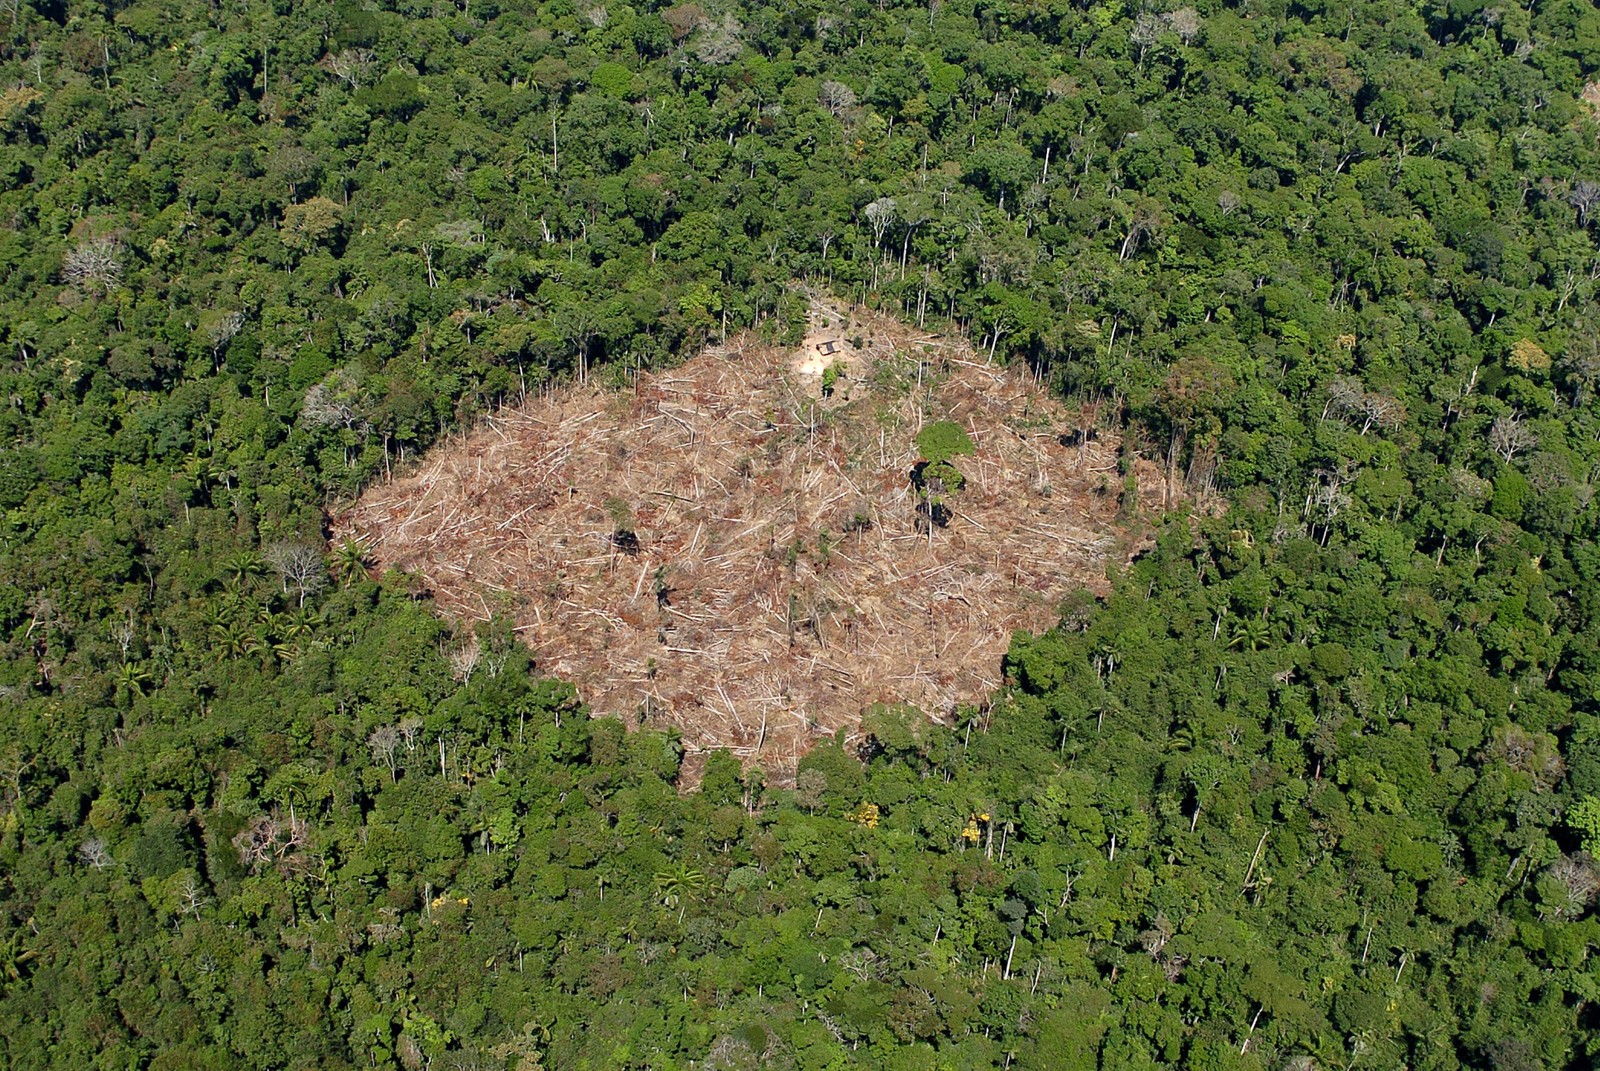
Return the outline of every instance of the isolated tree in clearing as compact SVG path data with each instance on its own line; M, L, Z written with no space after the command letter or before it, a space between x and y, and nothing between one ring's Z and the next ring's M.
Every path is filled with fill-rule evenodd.
M911 478L919 497L917 512L927 520L930 541L933 526L946 527L953 515L945 502L946 496L959 492L965 481L964 475L949 461L952 457L973 454L974 446L970 437L961 426L952 421L942 420L926 425L914 440L922 457L912 471Z
M614 548L630 556L636 556L640 550L640 543L635 528L633 511L625 501L614 496L606 501L605 508L613 523L611 542Z

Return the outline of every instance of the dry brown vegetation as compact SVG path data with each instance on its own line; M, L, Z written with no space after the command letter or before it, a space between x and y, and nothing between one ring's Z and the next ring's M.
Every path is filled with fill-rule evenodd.
M509 612L544 671L572 680L593 709L680 730L690 754L721 746L783 778L816 734L855 729L865 708L878 702L909 702L938 719L983 700L1000 682L1000 664L1013 630L1050 628L1064 596L1078 589L1103 590L1108 563L1127 561L1143 537L1123 506L1114 434L1075 446L1064 443L1084 417L1048 396L1024 374L990 366L960 344L914 333L884 318L823 308L804 353L737 339L671 371L643 376L624 394L568 386L498 416L430 453L414 470L369 491L336 521L335 537L365 540L378 564L419 575L447 613L471 620ZM913 439L924 420L953 419L970 433L977 452L956 462L967 478L949 527L929 529L908 476L918 458ZM847 371L832 398L822 399L817 378L799 371L820 337L841 338ZM1137 473L1145 507L1162 500L1160 471L1142 462Z

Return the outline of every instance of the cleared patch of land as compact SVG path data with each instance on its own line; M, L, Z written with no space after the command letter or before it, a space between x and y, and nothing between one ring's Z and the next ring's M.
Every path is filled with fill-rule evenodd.
M911 702L938 720L985 699L1000 682L1000 664L1013 630L1053 626L1062 598L1079 589L1104 590L1107 565L1127 561L1144 537L1123 497L1116 436L1106 431L1079 442L1085 416L1053 399L1023 373L990 365L962 344L916 333L884 317L822 306L800 351L737 339L669 372L645 375L623 394L568 386L509 410L434 450L411 471L370 490L335 520L335 539L362 539L378 564L420 576L444 611L467 621L509 613L544 671L571 679L593 709L680 730L690 754L722 746L783 780L817 734L854 729L871 704ZM948 501L953 513L947 527L929 526L909 475L920 457L913 438L925 422L948 419L968 431L976 452L954 459L966 482ZM1143 506L1158 507L1164 492L1160 470L1142 461L1136 469ZM837 345L840 375L824 398L818 345Z

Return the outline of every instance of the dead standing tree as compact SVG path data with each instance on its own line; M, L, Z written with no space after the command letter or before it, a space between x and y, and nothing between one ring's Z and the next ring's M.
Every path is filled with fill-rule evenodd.
M1576 181L1568 194L1568 201L1578 213L1578 226L1587 227L1592 213L1596 205L1600 205L1600 183L1584 180Z
M819 103L835 117L841 117L857 104L857 95L848 85L834 80L824 80L819 87Z
M117 289L122 283L121 244L112 238L93 238L80 243L64 255L61 275L64 282L88 294L106 295Z
M1537 434L1522 424L1519 417L1514 414L1502 414L1495 419L1488 432L1488 441L1492 450L1509 465L1516 455L1537 446L1538 440Z
M395 753L401 742L398 730L392 725L380 725L368 737L368 746L375 760L381 760L389 770L392 782L397 779L395 760Z
M303 606L307 597L321 591L326 585L328 578L322 555L314 546L294 541L280 541L266 548L263 558L279 576L286 595L292 582L296 586L299 606Z
M863 214L873 233L875 254L873 272L873 288L876 290L884 236L898 219L898 205L893 197L881 197L867 205Z

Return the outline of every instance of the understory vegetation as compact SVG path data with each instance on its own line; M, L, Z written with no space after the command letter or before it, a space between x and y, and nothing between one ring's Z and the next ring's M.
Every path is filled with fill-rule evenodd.
M10 0L0 11L0 1058L13 1068L1412 1068L1581 1069L1599 1062L1600 575L1594 490L1599 449L1600 12L1581 0L1519 4L1198 0L1193 6L979 0L900 4L342 3ZM371 576L360 545L326 546L325 511L481 415L558 379L619 383L745 328L797 342L807 307L799 282L947 331L1038 376L1098 421L1220 508L1216 517L1174 515L1103 600L1069 600L1058 630L1014 640L1005 689L946 728L899 708L868 713L864 748L823 744L783 788L717 754L695 794L678 793L679 741L589 716L567 685L544 679L506 621L453 633L404 575Z

